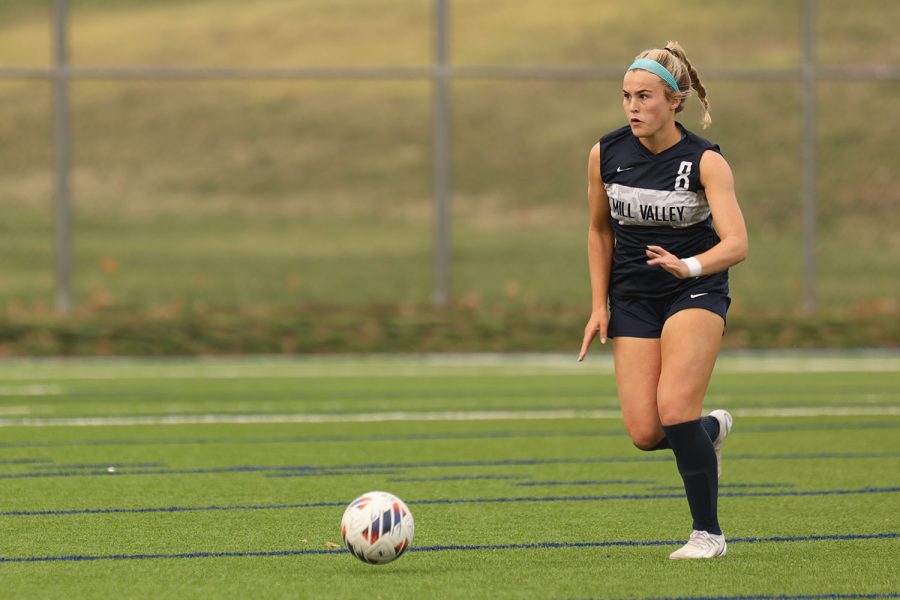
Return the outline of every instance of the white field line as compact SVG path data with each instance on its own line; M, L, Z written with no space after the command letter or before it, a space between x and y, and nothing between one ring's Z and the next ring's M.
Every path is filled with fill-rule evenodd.
M27 384L25 385L0 386L0 396L36 396L59 395L63 394L63 389L60 385L52 384Z
M365 413L319 414L288 414L224 415L220 414L105 417L32 418L0 419L0 427L51 427L56 426L83 427L165 425L239 424L296 423L304 424L325 423L359 423L370 422L533 420L614 419L621 419L619 410L542 410L538 411L462 411L410 412L404 411ZM900 416L900 406L874 407L813 407L738 409L731 412L737 417L778 418L848 416Z
M131 380L170 380L193 379L206 380L334 378L430 377L494 375L501 376L543 376L564 373L571 375L594 376L613 373L613 360L608 350L595 350L584 363L576 363L575 354L450 354L282 357L137 359L133 358L79 359L0 359L0 381ZM741 373L900 372L900 352L889 350L844 353L771 351L767 352L722 352L716 368L716 373Z

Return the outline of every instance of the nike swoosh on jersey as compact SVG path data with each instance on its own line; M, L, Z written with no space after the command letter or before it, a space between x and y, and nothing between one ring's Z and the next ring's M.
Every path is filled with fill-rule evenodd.
M620 166L617 168L617 172L622 172L630 170L636 167L633 166L624 168Z
M693 299L709 294L705 292L703 293L696 294L692 294L691 293L690 298Z

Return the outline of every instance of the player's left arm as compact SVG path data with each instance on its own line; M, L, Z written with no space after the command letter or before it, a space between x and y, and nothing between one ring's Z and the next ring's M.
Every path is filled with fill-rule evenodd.
M694 257L700 264L704 275L723 271L745 259L748 255L749 245L745 222L736 197L733 174L727 161L717 152L709 150L702 155L700 163L700 181L705 191L715 227L720 238L720 242L708 250ZM647 252L648 264L657 265L679 278L686 278L690 276L687 265L680 259L689 257L677 257L658 246L649 246Z

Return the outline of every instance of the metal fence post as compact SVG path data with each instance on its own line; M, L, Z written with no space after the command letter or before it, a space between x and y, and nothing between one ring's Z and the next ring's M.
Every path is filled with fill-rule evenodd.
M71 280L72 265L71 222L71 205L69 177L70 171L69 90L68 51L68 0L54 0L53 30L55 67L54 74L54 122L56 210L55 226L56 234L56 259L55 282L56 310L63 314L69 313L72 307Z
M449 122L450 100L449 96L448 37L448 0L435 0L434 5L433 57L434 63L433 90L433 182L434 208L434 274L435 278L434 301L437 306L446 306L450 299L450 210Z
M816 309L816 129L816 76L814 36L814 10L815 0L805 0L803 8L803 29L802 104L803 108L802 179L803 234L804 246L803 307L806 312L811 313Z

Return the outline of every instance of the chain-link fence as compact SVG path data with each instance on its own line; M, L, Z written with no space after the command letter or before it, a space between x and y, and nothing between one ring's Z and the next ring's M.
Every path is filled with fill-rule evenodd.
M618 7L579 0L480 3L473 0L366 0L354 3L270 0L206 2L59 0L45 5L9 0L0 6L0 200L3 207L0 297L10 311L55 304L62 311L110 306L356 304L460 303L474 307L502 304L587 306L585 177L587 153L599 135L623 123L619 101L622 70L637 52L677 37L686 48L709 89L714 123L704 134L721 145L736 174L738 193L751 233L751 258L733 273L734 311L746 313L871 312L896 316L898 291L897 159L900 147L895 111L900 99L900 5L889 0L819 0L671 3L640 0ZM699 132L699 112L695 100L679 120Z

